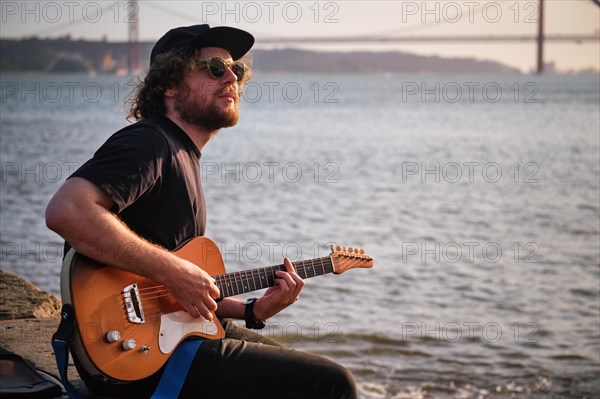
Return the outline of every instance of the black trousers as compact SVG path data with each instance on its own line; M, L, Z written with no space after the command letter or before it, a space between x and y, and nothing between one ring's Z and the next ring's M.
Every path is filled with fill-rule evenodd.
M356 387L352 374L344 367L324 357L287 348L275 341L248 329L239 327L230 321L225 321L223 325L226 334L223 340L204 340L193 361L181 392L179 398L256 398L267 399L271 398L326 399L353 399L357 397ZM121 397L150 397L160 378L160 374L139 382L117 386L100 382L78 367L81 376L90 390L102 395Z

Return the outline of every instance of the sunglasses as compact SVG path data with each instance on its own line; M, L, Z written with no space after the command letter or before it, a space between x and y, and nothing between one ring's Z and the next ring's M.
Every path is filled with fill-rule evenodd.
M250 68L240 61L226 61L220 57L216 56L214 57L210 57L203 59L197 61L205 63L208 70L211 76L216 79L222 77L225 73L228 68L236 75L237 82L241 82L246 75L249 69Z

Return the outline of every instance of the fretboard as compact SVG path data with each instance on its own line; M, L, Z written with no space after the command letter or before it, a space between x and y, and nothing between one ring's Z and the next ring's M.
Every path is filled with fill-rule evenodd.
M282 264L262 268L223 274L213 276L221 293L221 298L229 297L270 287L275 285L275 273L277 270L286 271L285 266ZM297 274L303 279L309 278L334 272L331 258L328 256L321 258L292 262Z

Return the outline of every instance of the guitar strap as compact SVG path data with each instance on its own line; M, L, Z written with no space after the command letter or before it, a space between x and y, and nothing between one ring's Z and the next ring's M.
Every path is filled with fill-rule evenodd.
M155 391L150 399L169 399L178 397L188 373L190 367L197 351L200 347L204 340L200 339L190 339L182 342L178 345L173 354L169 359ZM84 399L84 395L77 391L76 389L68 380L69 341L74 331L75 325L75 313L71 304L64 304L61 311L61 321L57 330L52 337L52 345L54 352L58 370L64 387L70 399Z
M196 353L204 340L200 339L186 340L180 343L173 354L169 359L156 389L151 399L169 399L178 397Z
M64 304L61 311L61 321L57 330L52 337L52 345L54 352L58 370L64 387L70 399L83 399L84 397L81 393L77 391L73 385L68 380L68 376L67 372L68 368L69 353L68 342L73 333L75 326L75 314L72 305L68 304Z

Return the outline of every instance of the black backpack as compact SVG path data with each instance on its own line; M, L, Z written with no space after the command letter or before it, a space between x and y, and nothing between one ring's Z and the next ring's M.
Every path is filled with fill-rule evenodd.
M6 351L0 351L0 398L58 398L67 397L62 385L57 378L41 370L36 369L27 361L20 356Z

